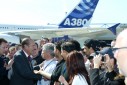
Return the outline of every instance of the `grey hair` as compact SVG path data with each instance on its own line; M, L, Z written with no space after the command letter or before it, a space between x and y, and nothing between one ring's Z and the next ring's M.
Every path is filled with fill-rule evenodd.
M56 56L55 55L54 50L55 45L52 43L47 43L45 44L44 44L42 49L45 51L49 52L52 57Z

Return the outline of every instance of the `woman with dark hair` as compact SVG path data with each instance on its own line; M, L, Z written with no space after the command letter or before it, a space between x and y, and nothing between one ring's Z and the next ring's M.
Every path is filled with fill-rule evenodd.
M85 67L84 60L82 54L76 51L72 51L72 52L68 54L67 61L66 61L68 76L69 74L69 81L67 82L63 76L60 76L59 81L65 85L70 85L68 84L75 85L90 85L90 80L88 76L88 73Z

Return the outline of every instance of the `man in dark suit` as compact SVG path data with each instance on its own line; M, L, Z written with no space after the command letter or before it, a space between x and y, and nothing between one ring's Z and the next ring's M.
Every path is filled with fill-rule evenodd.
M12 59L11 62L8 63L7 61L7 57L5 57L5 53L7 49L7 41L5 39L1 38L0 39L0 85L9 85L9 79L7 77L8 70L10 69L12 64L13 64L13 63Z
M34 85L34 80L39 80L43 77L40 75L34 74L32 65L30 61L31 59L30 60L30 55L31 55L34 49L35 43L32 39L28 38L24 38L21 44L22 44L22 50L21 50L17 52L16 53L14 56L14 62L12 67L13 69L12 68L13 72L10 80L10 85Z

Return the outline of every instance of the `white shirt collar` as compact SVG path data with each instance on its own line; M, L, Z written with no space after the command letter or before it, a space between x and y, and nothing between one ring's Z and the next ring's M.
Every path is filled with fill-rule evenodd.
M26 57L30 56L23 50L24 54L25 52Z

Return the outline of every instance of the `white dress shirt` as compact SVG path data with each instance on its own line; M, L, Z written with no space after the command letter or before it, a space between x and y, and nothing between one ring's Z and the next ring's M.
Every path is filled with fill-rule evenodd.
M57 62L56 60L52 59L50 60L45 60L42 68L40 69L43 69L44 72L52 74L52 73L56 66ZM45 80L42 76L42 79L36 83L38 84L36 85L50 85L50 80Z

